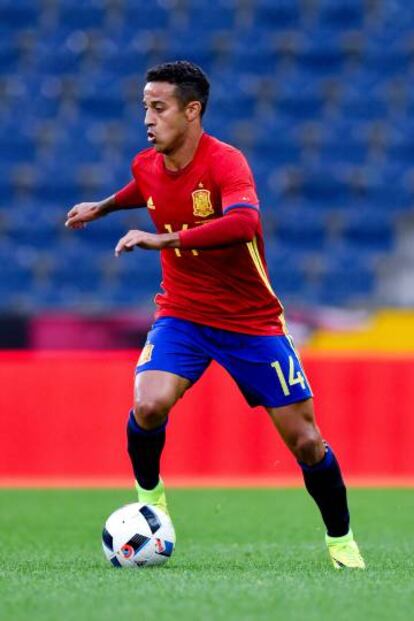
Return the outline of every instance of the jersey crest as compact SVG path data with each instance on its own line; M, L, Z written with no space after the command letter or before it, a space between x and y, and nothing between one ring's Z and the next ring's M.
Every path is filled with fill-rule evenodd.
M210 191L205 189L198 189L192 192L193 208L193 214L198 217L206 217L214 213L214 209L211 202L210 195Z

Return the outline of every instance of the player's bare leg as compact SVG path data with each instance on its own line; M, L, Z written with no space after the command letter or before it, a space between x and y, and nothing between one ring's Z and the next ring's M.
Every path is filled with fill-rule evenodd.
M134 386L134 416L137 423L145 430L153 430L166 422L169 412L173 406L183 395L187 389L191 386L191 382L187 379L166 371L152 371L150 370L137 373Z
M364 568L365 564L361 556L349 525L349 514L346 491L339 465L332 450L324 441L316 424L312 398L277 408L266 408L275 426L286 444L296 458L302 470L306 488L318 506L327 530L326 541L333 565L337 570L344 567L353 568Z
M128 450L135 475L139 501L144 503L156 505L167 512L165 493L163 483L159 475L160 460L165 441L165 430L169 412L178 399L184 394L191 384L189 380L169 372L148 370L137 374L134 387L134 408L130 415L127 428L128 444Z
M276 408L266 408L269 414L273 423L279 432L283 440L299 462L311 466L319 462L325 456L325 446L319 430L316 424L312 398L299 402Z

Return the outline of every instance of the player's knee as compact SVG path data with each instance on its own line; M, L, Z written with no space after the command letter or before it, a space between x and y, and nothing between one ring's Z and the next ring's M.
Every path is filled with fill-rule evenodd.
M311 430L301 434L297 437L292 449L295 456L299 461L308 465L313 465L319 462L323 457L324 449L322 440L319 433L315 430Z
M147 398L137 399L134 405L134 416L137 423L144 429L153 429L161 425L166 421L170 407L170 403L159 397Z

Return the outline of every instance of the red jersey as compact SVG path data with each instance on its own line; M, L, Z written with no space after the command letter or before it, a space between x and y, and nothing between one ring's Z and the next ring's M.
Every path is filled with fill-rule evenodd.
M227 330L256 335L284 335L283 308L271 286L265 261L262 229L260 221L253 241L211 249L196 249L168 248L161 250L162 278L162 292L155 296L157 306L156 317L171 316ZM145 149L134 158L132 165L134 188L128 190L129 204L146 204L158 233L176 232L201 226L214 219L223 217L228 209L244 206L257 209L259 204L251 171L242 153L235 148L203 133L193 159L185 168L175 172L167 169L162 155L153 148ZM116 196L117 203L123 204L122 189Z

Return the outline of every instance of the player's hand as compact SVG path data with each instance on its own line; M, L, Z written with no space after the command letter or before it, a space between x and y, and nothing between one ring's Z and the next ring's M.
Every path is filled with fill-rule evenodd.
M100 211L101 203L99 202L84 202L76 205L67 213L67 219L65 223L65 226L72 229L79 229L84 227L86 223L94 220L102 216L102 212Z
M154 234L139 230L130 230L125 236L120 239L115 249L115 255L118 256L123 252L129 252L133 250L135 246L145 249L156 250L160 250L166 247L178 247L179 243L179 238L177 233L167 234Z

